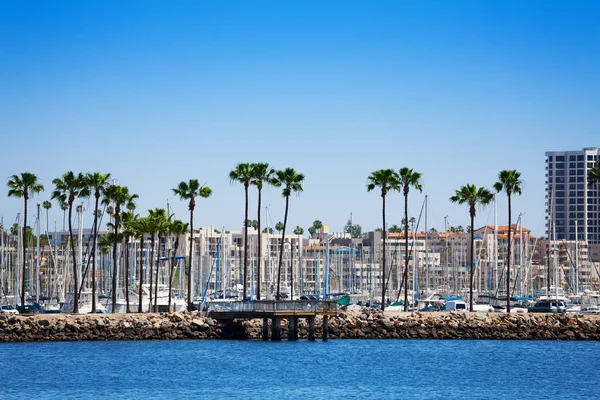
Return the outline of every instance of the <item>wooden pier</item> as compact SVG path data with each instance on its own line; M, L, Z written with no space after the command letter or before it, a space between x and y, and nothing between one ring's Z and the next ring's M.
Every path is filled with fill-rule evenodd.
M315 318L318 314L323 317L323 342L328 339L328 322L329 316L337 315L338 304L334 301L301 300L287 301L273 301L269 300L251 301L223 301L215 300L208 303L208 316L219 321L231 321L235 319L263 319L262 338L265 342L269 340L269 318L271 322L271 331L270 340L275 341L281 341L281 320L284 318L288 320L288 341L298 341L298 318L306 318L308 323L308 341L315 341Z

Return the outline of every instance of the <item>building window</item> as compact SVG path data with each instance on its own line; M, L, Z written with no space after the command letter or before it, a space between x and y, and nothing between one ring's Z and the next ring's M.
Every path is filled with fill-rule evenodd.
M565 186L564 184L557 184L555 188L557 190L562 190L560 191L564 190ZM573 189L575 189L574 187Z
M569 157L569 161L576 161L576 155L570 155Z
M548 161L551 161L549 162L553 161L553 156L548 156Z
M556 169L564 169L565 167L565 163L556 163Z
M556 156L556 161L563 161L564 163L565 159L565 156Z
M577 176L577 182L584 182L584 178L583 176L579 176L578 178Z

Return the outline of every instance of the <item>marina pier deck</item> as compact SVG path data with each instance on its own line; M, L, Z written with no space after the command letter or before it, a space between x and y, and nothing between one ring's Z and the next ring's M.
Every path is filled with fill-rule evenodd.
M208 303L208 316L220 321L231 321L235 319L263 319L262 340L269 341L269 318L271 322L271 333L270 337L272 341L281 341L281 320L284 318L288 320L288 340L293 341L298 340L298 318L306 318L308 322L308 340L315 341L315 318L318 314L323 317L323 340L326 341L328 337L328 317L337 315L338 304L334 301L311 301L307 300L287 301L274 301L270 300L262 301L223 301L215 300Z

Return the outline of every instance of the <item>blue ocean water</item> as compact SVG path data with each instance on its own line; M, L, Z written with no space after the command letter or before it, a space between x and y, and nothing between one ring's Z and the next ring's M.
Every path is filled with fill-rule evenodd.
M3 377L0 389L0 399L252 399L457 399L600 399L600 342L514 341L356 340L332 340L328 342L288 342L220 341L187 341L69 342L0 344L0 365Z

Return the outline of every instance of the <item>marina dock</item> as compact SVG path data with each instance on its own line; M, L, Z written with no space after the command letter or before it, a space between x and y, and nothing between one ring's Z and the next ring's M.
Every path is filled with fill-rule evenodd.
M315 318L318 314L323 317L323 341L328 340L328 317L337 315L338 306L335 301L312 301L306 300L284 301L265 300L255 301L220 301L216 300L210 302L208 306L208 316L222 322L231 321L235 319L262 319L262 339L267 342L270 336L271 341L281 341L281 319L287 319L289 331L288 340L293 341L298 340L298 318L306 318L308 323L308 341L315 341ZM271 320L271 333L269 336L269 320Z

